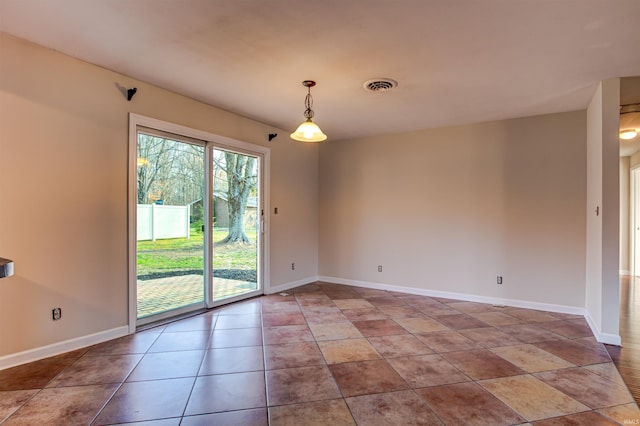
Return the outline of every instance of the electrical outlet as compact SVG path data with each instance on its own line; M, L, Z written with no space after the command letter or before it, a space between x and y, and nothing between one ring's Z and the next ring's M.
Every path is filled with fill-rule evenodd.
M62 312L60 307L58 307L52 309L52 318L55 322L56 321L61 319Z
M291 270L295 270L295 263L291 263Z
M503 277L501 276L497 276L497 283L498 285L502 285L503 283Z
M378 265L378 272L382 272L382 265Z

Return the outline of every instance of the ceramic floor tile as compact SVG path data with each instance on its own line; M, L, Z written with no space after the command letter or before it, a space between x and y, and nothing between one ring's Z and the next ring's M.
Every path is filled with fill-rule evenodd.
M341 397L339 389L330 372L326 366L311 366L267 371L266 375L267 385L267 398L269 406L333 399Z
M99 344L92 347L89 350L86 354L87 356L100 355L142 354L146 353L151 346L160 335L160 332L145 331L126 336Z
M602 364L596 364L584 366L583 368L588 370L620 385L626 386L624 381L621 376L618 370L613 363L604 363Z
M290 325L306 325L305 319L301 312L276 312L274 313L263 313L263 323L264 327L268 327Z
M410 306L381 306L377 308L389 318L393 319L400 318L426 318L429 316L417 308Z
M416 337L436 352L438 353L459 351L464 350L475 349L480 347L477 343L455 331L450 330L446 331L414 334Z
M611 362L611 358L605 348L600 343L590 344L583 344L575 341L565 340L552 341L535 343L536 346L544 350L564 359L577 365L584 365L597 364L607 362Z
M116 384L104 385L84 386L47 389L42 390L19 409L13 413L3 425L46 425L50 424L79 425L86 425L90 423L102 407L118 388Z
M486 380L477 382L483 387L507 405L529 421L533 421L573 414L589 410L589 408L565 394L530 375L522 375Z
M182 416L195 378L185 378L183 379L176 379L128 383L123 384L102 411L95 421L94 425L102 425L141 421Z
M262 313L291 312L301 312L300 306L298 304L294 299L285 301L269 303L263 303L262 308Z
M581 426L585 425L592 426L617 426L619 423L595 412L586 412L582 413L567 416L557 417L552 419L542 420L534 423L534 426Z
M166 332L197 331L212 330L215 323L217 319L217 314L214 315L210 314L203 314L199 315L169 324L165 329Z
M570 367L575 365L567 361L541 349L533 345L528 344L518 345L490 349L492 352L524 370L531 373Z
M498 311L502 308L498 308L490 304L481 303L473 302L457 302L449 304L450 307L462 312L469 314L469 313L492 312Z
M420 311L431 317L435 317L447 315L451 315L460 314L460 312L449 306L441 303L436 304L429 304L419 307Z
M135 381L143 381L196 376L200 367L205 351L189 351L158 353L150 353L144 356L130 375L127 380L128 382Z
M600 409L597 411L609 418L621 424L631 425L635 425L640 424L640 410L636 403L631 403L622 405Z
M419 340L414 336L410 334L401 334L397 335L370 337L367 339L371 344L383 357L388 358L416 355L429 354L433 352L430 348Z
M294 325L290 326L264 327L264 344L267 345L294 343L313 341L315 340L308 326L306 325Z
M410 297L398 297L402 300L409 306L413 307L420 310L427 309L430 307L439 308L437 307L448 308L454 312L449 311L449 313L460 313L460 312L441 303L431 298L423 297L419 297L414 298Z
M375 426L404 425L402 426L427 425L442 425L442 423L422 399L417 396L414 391L402 391L345 398L352 414L358 425Z
M15 391L0 391L0 425L5 418L6 418L27 402L31 398L40 390L17 390Z
M329 297L334 300L347 299L355 299L361 297L358 293L350 289L341 289L337 290L329 289L322 289L323 292Z
M309 328L314 336L316 341L335 340L358 338L364 337L363 336L360 331L350 322L334 323L309 324Z
M225 348L211 349L206 352L200 369L198 375L203 375L222 374L264 370L263 350L262 346L248 346L246 347Z
M197 426L222 425L261 426L265 426L268 424L266 408L258 408L254 409L244 410L190 416L184 417L179 426Z
M377 308L366 308L364 309L346 309L342 311L346 318L352 321L357 321L380 320L390 318Z
M628 389L624 386L611 381L588 370L581 368L571 368L566 369L537 373L534 376L557 389L570 396L574 399L594 409L611 406L627 404L634 401Z
M381 320L359 321L354 321L353 324L365 337L381 336L392 335L407 334L406 329L401 326L395 321L391 319L385 319Z
M423 306L429 304L441 304L433 299L427 296L412 295L405 293L397 293L396 296L407 304L413 306ZM394 291L389 293L394 294Z
M373 360L348 363L343 363L330 365L329 368L344 397L409 389L408 385L388 363L384 360Z
M468 377L439 355L433 354L431 355L423 355L392 358L386 360L412 388L417 388L470 381Z
M365 288L360 288L356 287L355 286L354 291L364 298L388 297L392 296L388 291L384 290L373 289Z
M525 371L517 367L504 359L485 349L476 349L467 351L443 353L442 356L463 372L474 380L478 380L516 375L525 373Z
M191 415L266 407L264 371L248 372L207 376L201 376L197 378L186 408L185 415Z
M210 348L221 348L247 346L259 346L263 344L262 336L262 332L260 328L242 328L238 329L215 329L211 335L208 346Z
M522 342L525 343L534 343L555 340L564 340L564 337L558 335L535 324L517 324L515 325L511 325L499 327L500 330L512 335Z
M200 331L172 332L163 332L156 340L150 348L148 352L184 351L206 349L209 341L210 331L208 330L202 330Z
M437 321L433 319L427 318L398 318L394 320L408 331L412 333L420 333L438 331L448 330L449 328Z
M381 358L380 354L375 350L367 340L363 338L364 339L354 339L318 342L318 345L327 363L332 364L334 363L360 361L369 360Z
M492 348L502 346L512 345L521 343L517 338L504 332L492 327L487 327L483 328L458 330L459 333L476 342L481 346L487 348Z
M567 338L573 339L586 337L590 337L593 335L591 330L584 320L561 320L559 321L552 321L539 323L539 326Z
M15 390L23 390L43 388L50 381L68 366L76 360L72 358L48 358L46 359L2 370L0 370L0 391Z
M367 301L377 308L397 306L406 306L406 303L400 299L395 297L385 296L383 297L375 297L367 298Z
M261 319L261 315L256 313L257 314L247 314L225 315L220 315L217 320L215 324L215 329L226 329L249 328L261 327L262 324Z
M489 325L483 322L478 319L466 314L455 314L453 315L441 315L437 316L437 320L441 323L445 325L449 328L455 330L489 327Z
M272 426L298 426L302 424L312 426L316 425L319 426L329 425L336 426L354 426L356 425L346 404L343 399L336 399L332 400L320 401L269 407L269 424Z
M438 297L432 297L430 298L443 304L448 304L462 302L462 300L446 298Z
M172 418L168 418L155 420L151 420L138 422L132 422L126 423L126 426L180 426L181 422L181 417L174 417Z
M526 322L531 322L538 323L536 322L556 321L558 318L547 312L540 311L528 309L518 308L506 308L503 312L509 315L520 319Z
M92 347L84 347L86 348L82 348L75 350L70 351L51 357L52 359L69 358L78 359L85 355L89 350Z
M0 424L10 415L6 424L38 424L50 418L64 417L63 424L89 424L88 415L94 409L98 424L122 423L159 426L226 424L267 425L269 415L271 424L338 424L438 424L440 419L450 424L529 424L542 421L552 424L609 424L609 419L626 425L640 423L640 417L617 370L604 346L596 342L582 316L543 312L318 282L286 291L287 295L276 294L235 303L104 343L62 354L42 361L0 371ZM87 398L86 389L101 388L97 385L113 386L111 399L98 391ZM614 354L623 370L627 361Z
M338 309L334 302L325 295L323 293L322 298L318 297L308 298L302 299L304 298L298 298L298 302L300 306L302 311L313 308L333 308Z
M244 301L234 303L220 307L215 310L216 314L223 315L253 314L260 313L263 303L268 304L272 299L264 298L266 299L255 299Z
M129 374L143 357L140 353L135 355L88 356L81 358L67 368L59 375L46 386L48 387L75 386L98 384L120 383L124 381Z
M488 312L470 313L470 315L482 321L487 324L495 327L502 326L520 324L523 322L522 320L511 316L503 312L497 311L491 311L493 312Z
M584 321L585 321L584 317L583 315L575 314L564 313L554 312L549 312L551 315L559 319L578 319Z
M343 311L338 308L338 307L334 305L332 306L311 306L302 308L302 312L306 319L310 316L329 316L342 314Z
M341 312L313 312L305 311L305 317L308 325L316 324L331 323L349 323L348 318Z
M363 298L357 298L353 299L346 299L334 300L335 305L342 310L361 309L370 309L375 308L370 302Z
M316 365L324 365L325 361L323 356L315 342L303 342L299 343L274 345L267 345L264 347L265 355L265 363L268 370Z
M480 426L489 425L495 426L502 425L512 425L526 422L526 420L477 384L469 382L456 384L417 389L416 393L423 398L445 424L456 425L476 425Z

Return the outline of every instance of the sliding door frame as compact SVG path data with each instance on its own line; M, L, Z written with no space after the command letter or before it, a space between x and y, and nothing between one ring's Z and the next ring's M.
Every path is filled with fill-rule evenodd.
M129 333L135 333L138 324L137 311L137 167L137 134L142 127L201 141L205 144L205 192L204 213L206 218L210 218L212 214L213 181L212 170L213 150L217 148L259 157L259 168L260 178L258 215L259 231L257 278L261 292L267 294L269 287L269 215L264 213L269 212L270 164L270 148L245 142L141 115L129 113L128 191L127 201L128 291L128 323ZM232 302L247 297L242 295L214 302L212 289L213 277L213 230L209 223L205 228L204 268L205 298L204 305L208 308ZM176 309L173 314L180 314L180 309Z

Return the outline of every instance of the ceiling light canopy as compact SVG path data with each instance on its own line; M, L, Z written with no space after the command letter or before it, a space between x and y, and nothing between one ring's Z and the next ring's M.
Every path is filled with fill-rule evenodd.
M305 98L305 106L306 108L304 113L305 121L299 125L295 132L290 135L292 139L303 142L320 142L326 140L327 136L322 131L317 124L315 124L312 120L314 113L312 109L313 101L310 92L311 87L316 85L315 81L307 80L302 82L303 86L307 87L308 92Z
M627 129L620 131L619 138L625 140L629 140L634 138L637 136L639 129Z

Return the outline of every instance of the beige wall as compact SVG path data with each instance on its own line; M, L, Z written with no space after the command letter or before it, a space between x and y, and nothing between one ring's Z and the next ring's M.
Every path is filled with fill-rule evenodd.
M271 285L276 286L315 277L317 273L317 234L318 148L314 145L293 143L286 136L287 132L223 111L127 77L6 36L0 35L0 230L0 256L15 260L15 276L0 280L0 357L124 326L127 322L127 189L128 113L132 112L248 142L271 147L271 206L279 207L279 215L270 214ZM116 85L139 88L131 103L126 101ZM51 308L62 306L63 318L55 323L51 319ZM272 142L266 142L268 133L275 131L281 135ZM296 261L296 271L289 270L291 261Z
M611 79L600 82L587 110L587 202L586 206L587 224L587 240L586 247L587 261L585 302L588 320L599 340L609 343L619 344L619 252L620 248L619 235L620 207L619 140L618 135L619 127L620 79ZM599 216L594 212L599 207Z
M583 307L585 296L585 261L586 115L581 111L354 140L330 142L320 148L320 275L349 280L577 307ZM504 285L496 285L496 275L503 275ZM377 265L383 265L383 273L377 272Z

